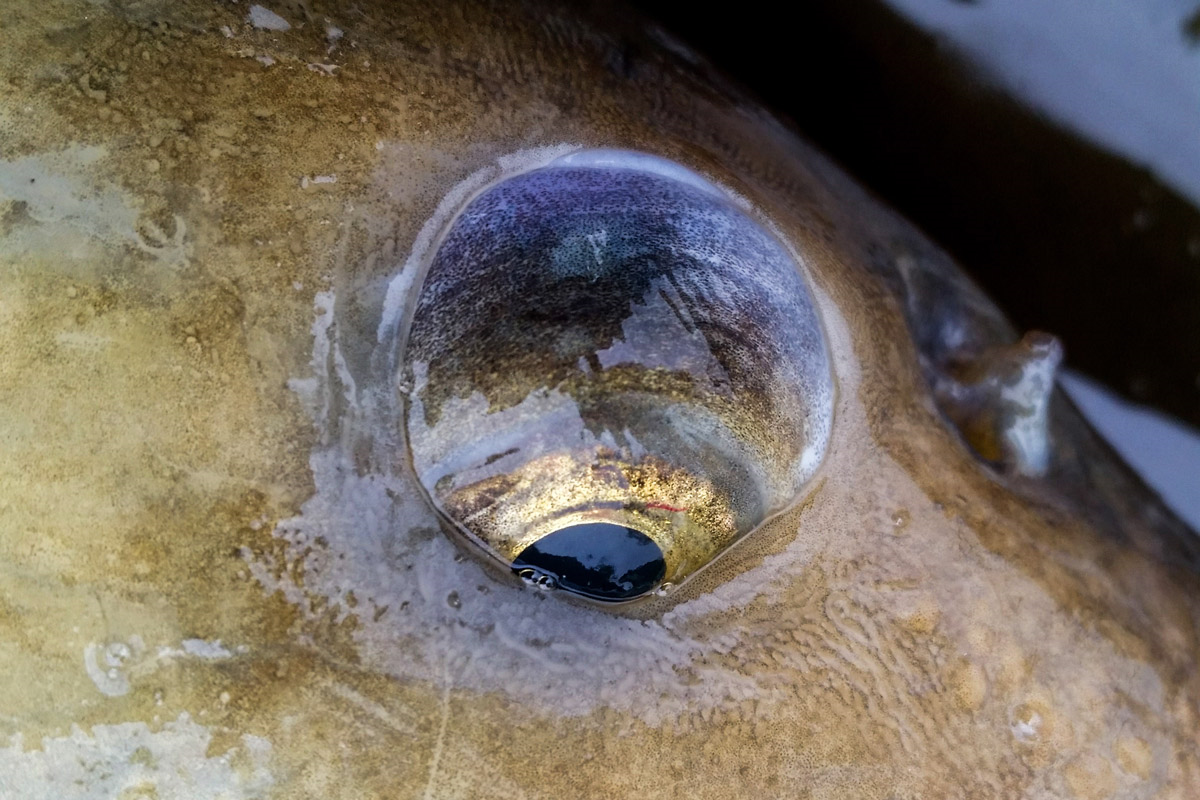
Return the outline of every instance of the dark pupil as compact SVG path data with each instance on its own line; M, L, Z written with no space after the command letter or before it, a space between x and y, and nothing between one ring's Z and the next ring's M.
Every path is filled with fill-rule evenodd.
M561 529L528 546L513 562L512 567L516 572L531 569L553 577L559 588L595 599L611 601L631 599L647 593L659 585L665 574L665 562L660 548L643 533L620 525L605 523L587 523Z

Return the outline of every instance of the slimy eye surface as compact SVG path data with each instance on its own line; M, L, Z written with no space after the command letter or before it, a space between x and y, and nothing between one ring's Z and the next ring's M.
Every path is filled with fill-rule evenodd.
M407 322L400 381L407 389L405 428L415 476L448 529L531 583L608 603L631 600L678 584L799 496L821 461L832 423L833 385L821 324L800 268L781 242L719 189L674 163L632 153L597 151L576 154L493 185L469 201L447 229L428 263Z

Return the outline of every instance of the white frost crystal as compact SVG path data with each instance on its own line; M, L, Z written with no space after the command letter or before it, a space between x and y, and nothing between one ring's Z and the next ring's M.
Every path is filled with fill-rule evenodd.
M260 5L252 5L249 10L248 20L253 27L261 29L280 31L288 31L291 26L289 22L276 13Z
M41 739L40 749L27 749L20 734L12 738L8 747L0 748L0 798L79 800L133 796L155 797L159 800L250 800L264 796L274 781L267 767L271 750L269 741L243 734L241 744L220 755L208 756L212 734L185 714L155 731L142 722L92 726L90 734L75 725L68 736Z

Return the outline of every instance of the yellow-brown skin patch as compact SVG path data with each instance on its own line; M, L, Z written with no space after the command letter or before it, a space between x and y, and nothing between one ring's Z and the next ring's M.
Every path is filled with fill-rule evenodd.
M1200 789L1199 581L1178 552L1178 531L1083 432L1070 442L1099 466L1099 507L1087 506L1068 485L1005 482L978 464L933 411L900 310L870 249L905 228L810 150L699 67L659 51L635 23L603 22L555 9L373 4L278 7L294 24L286 33L248 29L242 7L183 1L119 16L92 4L61 2L7 11L0 63L0 129L6 162L28 157L77 182L85 206L94 187L115 189L136 221L129 227L51 217L34 203L6 198L0 217L0 599L0 662L18 691L0 693L0 734L24 733L27 748L70 727L171 720L186 712L213 731L210 756L226 752L246 732L270 740L274 797L729 797L733 794L823 798L1016 797L1039 791L1082 797L1194 797ZM313 492L308 460L316 435L287 380L309 375L314 292L333 288L347 319L373 335L383 289L446 192L477 169L514 150L564 142L646 150L687 164L749 197L803 255L834 325L842 325L838 429L817 489L802 505L755 533L672 597L620 612L652 620L802 550L758 589L693 617L679 628L702 646L680 670L681 681L742 677L757 691L686 709L656 723L610 706L572 717L457 685L452 663L438 681L403 681L363 664L356 630L373 622L304 589L305 561L288 561L272 530ZM224 660L148 660L122 696L101 695L81 664L88 644L127 641L136 633L152 651L193 637L248 648ZM249 565L293 577L299 597L264 591ZM346 31L332 54L323 29L326 16ZM338 181L301 187L302 178L334 174ZM72 148L103 147L91 161Z

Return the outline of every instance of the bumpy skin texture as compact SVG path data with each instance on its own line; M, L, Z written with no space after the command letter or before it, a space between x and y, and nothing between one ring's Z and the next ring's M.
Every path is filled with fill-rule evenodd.
M1200 584L1196 542L1059 401L1050 474L1040 481L1008 479L979 463L936 411L925 372L944 355L929 319L952 314L966 325L965 354L1015 339L1000 317L932 246L692 57L635 22L543 6L279 5L291 30L252 29L241 7L195 2L120 7L53 1L9 10L0 51L0 449L0 655L11 690L0 694L0 732L22 736L0 752L4 796L119 796L122 790L232 797L1194 797L1200 790ZM838 388L834 435L813 491L671 597L616 612L571 606L496 580L442 538L404 473L387 328L389 287L402 293L410 252L422 250L446 194L515 170L507 155L564 144L635 149L673 159L742 194L799 254L826 329Z

